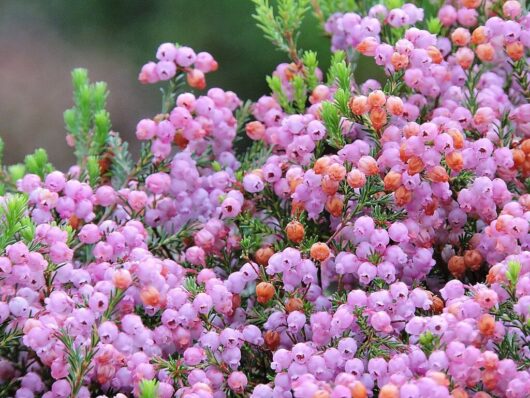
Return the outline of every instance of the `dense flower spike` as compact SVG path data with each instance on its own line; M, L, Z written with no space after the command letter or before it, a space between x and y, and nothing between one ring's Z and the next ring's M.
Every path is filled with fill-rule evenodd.
M142 397L220 398L224 397L283 398L527 398L530 394L530 118L528 64L530 18L518 1L449 1L434 10L398 1L366 2L355 10L333 9L334 2L312 1L315 13L331 36L332 60L325 80L314 52L298 50L295 40L307 2L280 0L278 16L265 0L256 0L256 18L269 39L290 56L290 62L280 64L267 80L272 93L252 103L244 103L232 92L213 87L202 93L184 91L185 84L196 90L206 90L205 75L219 68L211 54L171 43L161 44L153 61L141 67L140 83L167 82L161 113L138 122L135 136L143 143L140 157L135 164L117 133L113 133L104 107L106 92L102 83L90 84L85 71L73 71L75 107L65 113L69 143L76 148L78 163L65 173L53 170L43 150L27 157L25 164L0 169L0 310L0 397L33 398ZM353 73L361 56L370 58L387 75L383 84L375 80L356 81Z

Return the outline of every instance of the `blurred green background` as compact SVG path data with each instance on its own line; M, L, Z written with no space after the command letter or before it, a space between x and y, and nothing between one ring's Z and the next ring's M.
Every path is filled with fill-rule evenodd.
M63 111L71 105L70 70L80 66L88 68L91 79L108 81L110 91L109 107L114 129L133 142L135 124L140 118L153 116L160 110L160 94L157 86L141 86L137 80L138 71L144 63L155 58L156 49L160 43L170 41L188 45L199 51L210 51L220 64L218 72L207 75L208 87L217 86L234 91L243 99L256 99L267 91L265 76L271 73L278 63L286 60L286 55L275 50L263 37L251 16L254 8L251 0L21 0L1 0L0 6L0 134L6 142L6 162L20 162L25 154L37 147L44 147L57 167L65 168L74 160L64 138ZM313 16L309 13L305 20L299 43L301 48L317 50L322 68L326 69L329 62L329 41Z

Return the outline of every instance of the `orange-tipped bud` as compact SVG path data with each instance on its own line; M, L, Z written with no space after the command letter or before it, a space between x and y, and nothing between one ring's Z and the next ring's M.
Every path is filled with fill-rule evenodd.
M387 100L386 104L386 108L388 112L392 115L397 116L399 116L403 114L403 102L401 98L394 96L390 96Z
M477 57L483 62L492 62L495 58L495 50L493 46L489 43L485 43L477 46L475 50Z
M466 250L464 253L464 260L466 267L470 269L472 271L477 271L481 267L483 260L483 258L479 251L475 249L471 249L473 250Z
M362 171L365 175L370 176L377 174L379 170L377 163L377 162L373 157L369 156L362 156L359 160L358 165L358 169Z
M464 145L464 138L461 132L458 130L454 128L450 128L447 132L447 134L449 134L453 140L453 145L455 149L462 149Z
M519 41L514 41L516 42L508 43L506 46L506 52L509 57L514 61L518 61L519 60L524 56L524 45Z
M349 102L349 107L353 114L359 116L364 114L368 112L370 108L368 104L368 100L366 96L355 96L357 97L352 97Z
M390 61L392 65L396 71L403 69L407 67L409 63L409 59L407 55L396 52L394 52L391 57Z
M331 180L338 182L342 181L345 178L346 174L346 168L338 163L334 163L329 166L327 172L328 175Z
M381 107L375 107L371 109L369 116L371 122L375 130L381 130L386 124L388 120L387 114L385 109Z
M437 47L433 46L429 46L427 49L427 53L430 58L431 58L432 62L436 64L440 64L443 60L443 56L441 52Z
M407 170L409 175L414 175L423 171L424 167L424 164L421 158L417 156L412 156L407 162Z
M267 266L270 258L274 254L274 250L269 246L265 247L263 247L257 250L254 257L257 264L261 265L262 266Z
M304 306L303 300L299 298L293 297L288 300L285 306L287 313L290 313L296 311L302 311L303 309L303 304Z
M495 319L492 315L488 314L483 314L479 319L477 324L479 332L484 336L488 337L493 335L495 331Z
M347 177L347 181L348 185L352 188L362 188L366 183L366 175L361 170L353 168L348 174Z
M386 97L383 91L379 90L373 90L368 96L367 102L370 107L370 108L377 107L381 107L385 104L386 100Z
M393 171L389 171L385 176L383 180L384 184L384 189L389 192L397 190L401 185L401 177L402 177L401 173L400 173Z
M290 222L289 222L287 226L286 227L286 234L288 239L295 243L299 243L303 240L305 235L305 231L304 226L298 221L294 220Z
M396 189L394 196L395 203L399 206L403 206L410 202L412 198L412 192L408 190L403 186L400 186L400 187Z
M325 261L330 255L330 250L326 243L321 242L317 242L312 245L310 251L310 257L318 261Z
M327 156L323 156L315 161L315 163L313 167L314 172L317 174L324 174L326 173L331 161L329 157Z
M457 151L450 152L452 153L447 154L445 158L446 162L450 169L457 172L462 170L464 165L463 157L461 153Z
M340 197L336 196L333 196L328 198L325 205L326 209L331 215L335 217L339 217L342 213L344 205L343 206L343 201Z
M449 176L447 172L443 166L438 165L432 168L427 172L427 176L430 180L434 182L441 183L449 181Z
M457 46L466 46L470 41L470 34L468 30L464 28L460 27L456 29L455 29L451 35L451 41Z
M140 294L140 298L143 304L147 306L155 307L161 304L161 297L160 293L154 286L150 285L150 286L145 287L141 290Z
M189 86L197 89L202 90L207 87L206 86L206 82L204 73L198 69L191 69L187 74L187 81Z
M279 347L280 343L280 335L279 333L275 331L270 330L264 333L264 340L266 345L269 350L274 351Z
M379 394L379 398L399 398L399 391L398 387L393 384L385 384L380 390Z
M252 139L253 140L258 140L262 139L265 133L265 125L262 123L258 121L253 121L246 124L245 129L248 137Z
M483 44L487 42L488 40L487 30L486 30L485 26L478 26L473 32L471 38L471 42L476 45Z
M460 278L464 275L466 267L465 266L464 258L461 256L455 256L457 255L450 257L448 264L448 268L452 275L456 278Z
M256 291L257 301L262 304L266 304L267 303L274 297L275 291L274 285L268 282L260 282L256 287Z

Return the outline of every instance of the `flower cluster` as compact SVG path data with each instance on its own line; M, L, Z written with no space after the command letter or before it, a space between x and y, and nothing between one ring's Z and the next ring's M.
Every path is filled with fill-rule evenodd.
M74 107L65 113L69 143L75 147L77 163L65 173L53 169L43 151L27 156L24 164L0 167L0 397L98 398L221 398L225 397L280 398L527 398L530 393L530 123L528 60L530 20L518 1L450 1L434 10L392 0L380 5L370 1L354 10L342 9L343 3L313 1L314 13L331 36L332 60L326 76L319 67L315 52L298 50L296 42L300 21L307 9L305 1L279 0L278 13L264 0L256 0L256 17L266 36L291 57L266 78L272 92L253 103L244 103L232 92L210 87L206 92L185 91L185 84L196 90L206 90L205 74L218 69L212 55L168 42L159 46L156 61L141 67L140 83L167 82L160 114L140 120L135 133L143 148L136 163L116 132L111 131L104 84L90 84L84 70L73 71ZM384 81L356 79L355 68L371 62L383 69Z

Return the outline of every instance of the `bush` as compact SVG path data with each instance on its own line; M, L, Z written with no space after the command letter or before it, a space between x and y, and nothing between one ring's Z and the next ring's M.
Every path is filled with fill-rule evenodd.
M530 43L530 20L517 1L468 1L423 9L394 0L383 5L341 1L280 0L275 9L265 0L255 0L255 19L267 38L288 57L267 79L271 92L254 103L241 101L235 93L207 86L207 75L219 67L211 54L170 42L159 46L155 61L144 64L139 75L140 83L164 83L161 114L139 121L135 135L142 143L141 155L135 161L113 127L105 105L108 94L105 83L90 83L86 69L73 70L74 106L64 113L67 137L78 162L65 173L54 169L42 148L27 156L23 164L1 167L0 232L0 397L187 397L405 398L528 397L530 354L530 115L527 56ZM297 47L300 24L310 7L330 36L333 55L326 75L319 69L317 53ZM376 79L357 83L353 73L362 58L371 58L387 74L383 86Z

